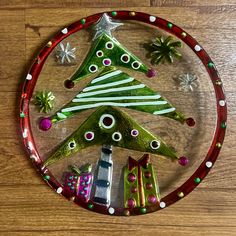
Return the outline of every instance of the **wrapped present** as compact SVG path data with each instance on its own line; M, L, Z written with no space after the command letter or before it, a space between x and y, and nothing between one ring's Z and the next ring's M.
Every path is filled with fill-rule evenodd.
M150 156L146 153L142 158L137 161L131 157L129 157L127 166L124 169L124 204L125 208L129 208L149 206L155 204L159 201L160 197L159 190L156 179L153 166L150 162Z
M92 182L93 178L91 171L92 167L90 164L86 164L80 168L74 165L75 166L70 166L70 169L74 172L67 172L65 177L64 190L66 196L71 197L76 196L77 198L87 202L89 200L92 186Z

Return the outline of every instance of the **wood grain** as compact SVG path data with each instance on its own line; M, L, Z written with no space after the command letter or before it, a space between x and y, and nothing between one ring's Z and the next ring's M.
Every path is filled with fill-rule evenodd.
M15 235L25 236L34 235L124 235L166 235L236 235L236 155L235 142L236 130L236 108L235 103L236 81L236 59L235 55L236 47L236 2L232 0L209 0L205 1L191 0L112 1L102 0L65 1L15 0L1 0L0 5L0 107L1 114L0 131L0 223L0 235L6 236ZM143 216L127 218L123 217L117 218L105 216L89 212L70 203L61 198L47 187L41 178L32 167L23 150L19 137L17 109L20 87L20 83L24 78L31 61L37 54L39 50L54 34L65 26L80 18L98 12L116 8L123 9L130 9L154 14L174 22L181 26L198 39L198 40L210 54L222 76L228 101L229 111L228 129L226 139L218 162L202 184L190 195L176 204L160 212Z

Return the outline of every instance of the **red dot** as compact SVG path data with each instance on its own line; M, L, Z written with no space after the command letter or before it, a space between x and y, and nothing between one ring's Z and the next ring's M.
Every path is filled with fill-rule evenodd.
M66 80L64 84L66 88L70 89L74 87L74 82L71 80Z
M135 207L136 203L134 199L133 198L129 198L131 199L128 199L127 204L129 208L131 208Z
M112 118L108 117L104 117L103 121L102 121L105 126L111 126L113 122Z
M191 127L195 126L195 120L194 119L190 117L191 118L187 118L186 120L186 124Z
M151 173L148 171L147 170L144 174L144 175L146 178L150 178L151 177Z
M137 188L133 186L133 187L130 188L130 190L132 193L136 193L137 192Z
M152 183L146 183L146 189L150 190L153 186Z

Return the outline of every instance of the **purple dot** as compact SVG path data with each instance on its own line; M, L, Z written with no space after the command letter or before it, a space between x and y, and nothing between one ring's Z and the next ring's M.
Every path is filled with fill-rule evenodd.
M150 68L146 74L146 76L150 78L156 76L157 74L156 70L152 68L151 69Z
M181 156L183 157L180 157L178 161L180 165L185 166L187 165L189 161L187 157Z
M50 129L52 125L52 123L50 119L51 118L45 118L41 119L41 120L39 124L39 128L44 131L46 131Z
M86 139L88 140L92 140L93 138L93 133L92 132L88 132L87 134L86 132Z
M157 202L157 198L153 195L149 195L148 197L148 201L149 203L153 203L153 204Z
M105 59L104 62L105 65L110 65L111 63L112 62L108 59Z
M138 130L134 129L131 131L131 135L134 137L138 136L139 133Z

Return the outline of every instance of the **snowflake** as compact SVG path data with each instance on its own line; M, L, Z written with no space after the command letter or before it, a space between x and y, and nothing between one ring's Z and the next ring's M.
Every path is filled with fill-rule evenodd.
M197 80L198 80L197 76L193 74L191 74L185 73L187 74L183 74L179 76L178 76L177 80L179 81L179 90L186 92L192 91L199 86L199 84Z
M65 47L63 43L60 43L57 49L56 53L56 57L60 63L61 64L70 64L75 61L76 57L75 53L76 49L77 48L71 48L71 47L70 43L67 42Z

